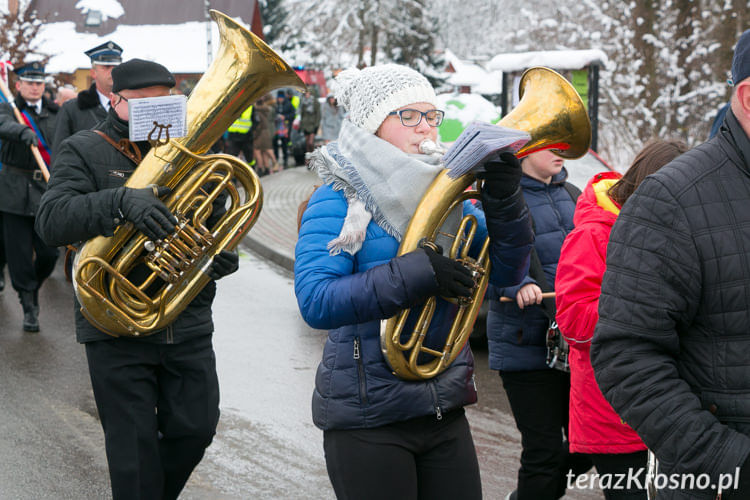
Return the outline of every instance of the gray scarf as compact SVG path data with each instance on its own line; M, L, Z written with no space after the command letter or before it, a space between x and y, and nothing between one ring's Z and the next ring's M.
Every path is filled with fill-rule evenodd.
M365 238L367 225L372 220L400 242L411 218L424 193L435 177L444 167L440 162L440 156L407 154L388 142L361 129L345 119L337 140L308 154L309 168L317 173L323 182L331 185L334 190L343 191L348 203L347 214L339 236L327 244L331 255L336 255L342 251L355 255L359 251ZM447 223L447 228L456 228L458 224L457 214L452 214Z

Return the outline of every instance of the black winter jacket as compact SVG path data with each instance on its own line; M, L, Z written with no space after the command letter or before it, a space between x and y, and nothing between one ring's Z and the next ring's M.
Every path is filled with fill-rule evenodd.
M47 186L28 145L20 141L20 135L27 126L18 122L9 103L2 103L0 107L0 138L2 145L0 152L0 163L11 168L0 168L0 211L25 216L34 216L37 212L40 198ZM57 113L60 108L54 103L43 98L41 114L37 114L35 110L28 108L23 98L16 96L15 102L20 112L28 111L39 129L45 142L50 145L54 133Z
M635 430L660 461L660 473L707 473L717 485L719 473L734 473L750 453L750 141L730 111L718 136L681 156L645 180L625 204L611 232L599 306L600 319L592 342L591 357L596 379L604 395L621 417ZM659 498L713 498L717 491L689 492L672 490L659 492Z
M122 187L136 167L133 163L93 131L80 131L63 142L54 162L48 189L42 198L36 222L36 231L47 244L57 246L82 242L99 235L111 236L118 225L124 222L120 220L118 211L121 195L117 188ZM158 343L177 343L201 335L213 333L211 306L215 293L215 282L211 280L174 322L162 331L137 340ZM92 326L81 314L79 305L76 301L76 328L77 340L82 343L113 338ZM128 124L117 117L111 109L106 120L95 127L117 141L128 136ZM149 148L148 142L138 143L144 156Z
M96 88L95 82L89 89L80 92L77 97L68 101L61 107L54 134L53 149L57 151L61 142L75 133L79 131L92 129L95 125L104 120L107 116L107 112L101 105Z

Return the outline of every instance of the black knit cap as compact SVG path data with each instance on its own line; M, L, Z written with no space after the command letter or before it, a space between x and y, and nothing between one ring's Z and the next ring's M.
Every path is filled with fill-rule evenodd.
M750 28L742 34L736 45L732 65L732 77L733 85L736 85L750 76Z
M171 88L176 84L174 76L163 66L155 62L138 59L132 59L117 66L112 69L112 75L113 83L112 92L118 92L125 89L139 89L154 86L165 86Z

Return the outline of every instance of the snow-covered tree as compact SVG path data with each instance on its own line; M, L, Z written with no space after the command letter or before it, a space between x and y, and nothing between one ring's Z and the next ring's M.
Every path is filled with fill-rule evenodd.
M274 45L277 40L286 27L286 21L288 13L284 5L283 0L260 0L260 7L261 17L263 21L263 28L265 41L270 45ZM280 49L287 48L280 45Z
M39 52L34 41L44 21L38 17L33 1L29 1L4 6L4 10L0 10L0 57L5 60L9 60L17 67L32 61L41 61L46 63L50 55Z
M396 30L392 29L386 34L385 50L387 57L390 61L412 67L426 76L434 87L438 87L444 82L445 76L443 72L444 60L436 51L435 31L439 23L435 13L428 9L428 2L424 0L415 0L409 4L405 4L403 8L403 29Z
M372 65L391 60L385 48L388 44L395 52L397 46L387 42L399 36L418 36L421 32L416 31L413 17L425 9L425 0L318 0L314 2L307 0L285 0L284 5L288 12L287 25L279 38L284 45L292 46L294 50L285 53L294 57L304 57L311 61L331 67L359 66ZM429 43L429 37L422 37L423 41ZM401 57L404 51L398 51Z

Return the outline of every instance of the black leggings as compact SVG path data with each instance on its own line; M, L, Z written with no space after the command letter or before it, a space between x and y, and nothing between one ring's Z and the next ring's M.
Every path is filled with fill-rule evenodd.
M481 499L481 484L476 454L468 423L463 408L445 414L439 422L434 415L417 418L372 429L336 430L324 432L324 446L328 473L338 500L399 499L427 499L466 500Z

